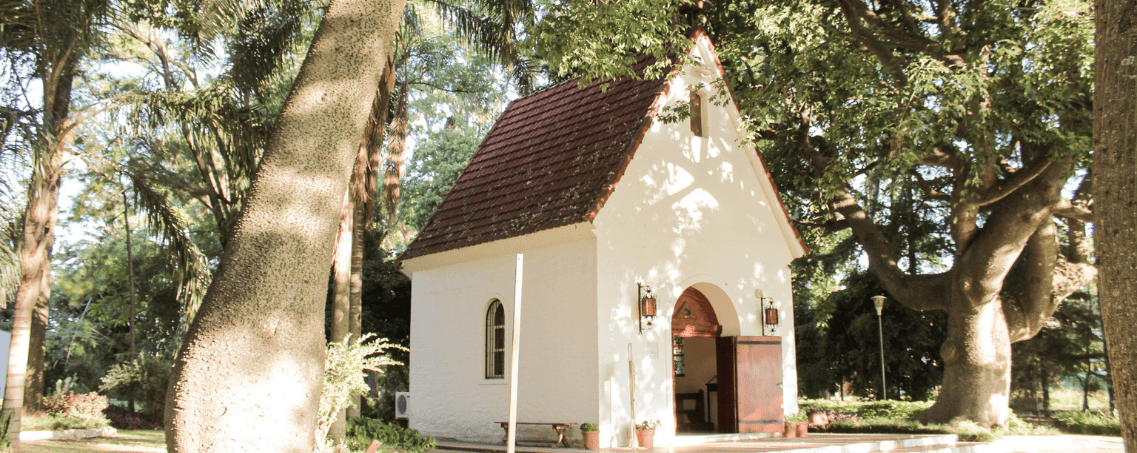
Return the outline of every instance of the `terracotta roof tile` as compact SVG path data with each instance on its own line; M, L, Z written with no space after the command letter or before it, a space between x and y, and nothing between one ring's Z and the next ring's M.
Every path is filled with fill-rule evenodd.
M653 105L667 85L664 79L648 80L623 79L612 82L606 92L601 92L598 83L583 89L577 89L578 80L574 79L513 102L500 117L427 225L402 255L403 260L592 220L596 210L620 176L650 122ZM640 68L651 62L641 61Z

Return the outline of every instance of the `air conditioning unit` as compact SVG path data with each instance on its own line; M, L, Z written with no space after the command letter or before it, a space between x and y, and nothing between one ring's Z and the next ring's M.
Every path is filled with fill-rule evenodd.
M411 394L408 392L396 392L395 397L395 417L398 419L408 419L410 412L410 404Z

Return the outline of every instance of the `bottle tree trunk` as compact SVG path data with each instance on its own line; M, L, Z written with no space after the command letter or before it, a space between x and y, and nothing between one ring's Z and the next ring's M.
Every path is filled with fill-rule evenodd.
M964 309L949 309L948 338L941 347L940 351L944 364L942 387L934 405L921 417L930 422L942 422L962 417L984 426L1003 425L1007 417L1011 377L1011 345L1001 304L993 303L984 304L973 310L967 309L967 304L952 303L951 307L963 305Z
M166 403L166 441L170 452L311 452L322 439L316 439L316 420L322 388L325 344L323 330L327 267L331 259L343 198L379 80L405 1L341 0L330 3L268 142L260 168L249 189L244 210L224 250L217 273L188 332L175 364Z
M1137 363L1137 311L1133 307L1137 296L1137 202L1137 157L1137 87L1134 82L1137 72L1137 38L1134 19L1137 15L1137 0L1095 0L1095 91L1093 125L1096 240L1101 272L1098 291L1110 365L1111 385L1115 392L1117 409L1120 413L1121 433L1128 451L1137 451L1137 371L1132 364Z
M1004 425L1008 414L1011 376L1010 343L1031 338L1051 316L1062 299L1094 278L1094 268L1087 263L1072 263L1058 259L1058 243L1053 218L1065 177L1065 165L1032 158L1020 172L1025 180L1014 183L1018 190L1002 194L984 208L990 210L981 229L974 220L983 200L956 206L952 226L958 249L952 268L945 273L914 275L903 272L897 265L897 252L850 192L843 192L831 202L831 209L842 214L857 241L864 246L872 269L890 295L907 307L918 310L945 310L949 316L948 336L941 348L944 370L943 386L935 404L919 418L925 423L946 423L963 418L985 427ZM1018 261L1025 263L1012 272L1012 267Z

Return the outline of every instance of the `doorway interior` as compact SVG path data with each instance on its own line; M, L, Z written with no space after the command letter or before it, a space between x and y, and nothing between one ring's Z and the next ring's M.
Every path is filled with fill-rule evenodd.
M678 434L691 434L716 432L719 410L723 407L717 381L718 366L717 339L722 334L722 328L707 297L695 288L689 287L678 298L672 316L672 343L674 406Z

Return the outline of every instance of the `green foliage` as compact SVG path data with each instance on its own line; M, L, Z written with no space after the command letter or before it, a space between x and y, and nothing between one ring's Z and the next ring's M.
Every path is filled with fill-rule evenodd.
M1120 420L1116 414L1099 411L1069 411L1055 413L1053 417L1055 421L1055 426L1064 432L1075 434L1084 434L1121 436Z
M808 306L795 300L795 318L799 372L799 390L802 395L820 396L836 391L842 383L852 383L853 394L865 397L880 395L880 345L881 329L870 297L885 293L874 275L860 270L843 279L844 288L813 299L813 306ZM939 357L939 347L946 337L947 315L941 312L922 312L910 309L894 302L886 302L882 317L886 371L890 397L915 400L925 400L933 396L934 388L941 382L943 365Z
M172 371L173 362L171 357L160 354L142 354L138 358L112 366L102 380L101 392L122 401L132 400L142 404L142 408L139 412L144 420L153 424L161 424L163 416L167 388Z
M661 424L660 420L656 419L647 419L635 425L637 430L653 430L658 428Z
M93 392L85 394L79 394L73 393L68 390L63 393L48 396L44 398L44 409L47 414L60 417L73 418L91 422L99 423L106 427L109 423L102 412L108 408L107 397Z
M988 430L968 420L945 425L937 424L923 424L913 419L932 406L933 401L912 402L885 400L887 401L869 401L814 399L801 399L798 407L813 409L814 408L855 416L833 421L823 427L810 427L814 431L834 433L879 433L902 434L957 434L963 442L989 442L1005 435L1049 435L1056 434L1051 430L1025 423L1012 412L1008 415L1007 427Z
M1012 382L1012 396L1011 405L1018 411L1046 415L1052 407L1052 394L1061 391L1060 381L1072 381L1081 394L1080 408L1084 410L1090 410L1088 394L1098 390L1108 384L1108 375L1105 364L1104 338L1097 306L1097 299L1087 290L1077 292L1066 298L1049 322L1045 323L1035 337L1012 345L1012 368L1016 370Z
M366 382L365 369L382 374L388 366L403 365L388 356L385 352L390 349L406 349L399 346L388 343L386 339L375 339L374 334L368 334L360 338L349 341L335 341L328 344L325 358L323 391L321 395L317 423L318 439L324 439L329 429L340 411L352 405L353 396L366 394L369 389Z
M61 380L71 379L71 386L77 393L98 389L102 384L101 378L114 366L130 360L129 304L130 296L127 281L127 263L124 239L119 235L108 234L102 237L65 246L55 254L61 262L52 297L52 309L49 315L52 328L47 333L45 377L48 387ZM172 278L162 247L139 233L132 237L136 306L135 323L137 348L140 356L160 353L169 355L178 342L177 337L182 318L182 308L178 299L177 284Z
M414 231L421 231L435 210L441 203L475 152L484 134L474 129L444 129L438 132L426 134L424 143L416 147L404 181L404 196L402 202L403 219L407 226Z
M808 408L816 407L826 411L832 411L854 415L864 419L897 419L904 420L914 418L932 405L932 401L919 401L915 402L890 400L880 401L856 401L852 399L845 400L823 399L799 399L799 407Z
M11 414L0 415L0 452L5 452L9 451L11 444L11 439L9 439L9 428L11 421Z
M587 432L598 431L598 428L596 424L585 422L587 423L582 423L580 426L580 430L583 432Z
M385 422L377 419L360 417L349 419L347 423L346 434L346 445L353 450L365 449L373 440L378 440L388 452L392 450L413 453L424 453L437 447L436 440L432 437L422 435L419 431L402 427L396 424Z
M105 419L91 418L84 418L64 415L52 414L45 414L43 415L26 417L21 420L21 430L26 431L74 430L81 429L96 429L109 426L109 421Z

